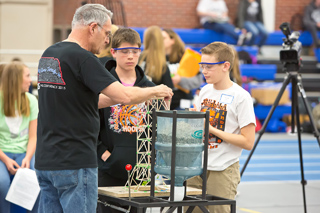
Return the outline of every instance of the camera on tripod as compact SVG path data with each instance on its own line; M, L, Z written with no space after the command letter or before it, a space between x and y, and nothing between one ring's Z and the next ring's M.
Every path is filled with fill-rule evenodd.
M280 28L283 33L286 37L287 38L283 38L284 43L282 45L283 49L280 52L280 60L284 65L287 71L298 71L300 67L301 64L300 53L301 55L302 45L298 40L300 36L300 32L296 31L295 31L291 33L291 31L289 23L285 22L280 25Z

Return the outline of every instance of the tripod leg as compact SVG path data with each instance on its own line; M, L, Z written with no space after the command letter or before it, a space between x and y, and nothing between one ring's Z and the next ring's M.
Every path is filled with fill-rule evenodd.
M270 111L267 116L263 125L260 131L259 132L258 138L256 140L253 148L249 154L249 155L241 171L241 178L243 174L258 144L260 140L260 139L265 131L266 128L272 116L275 109L278 105L281 98L287 86L291 80L292 76L290 73L288 73L278 94L273 105L272 106Z
M299 152L300 161L301 179L302 188L303 194L304 208L304 212L306 213L307 211L306 207L306 203L305 188L306 182L304 174L303 160L302 155L301 131L301 127L299 118L300 118L298 102L297 85L297 79L293 79L292 82L292 99L296 100L292 103L295 105L291 107L294 107L296 116L297 132L298 136ZM292 121L294 118L295 117L292 117Z
M320 143L319 132L315 124L315 122L313 118L311 110L308 104L307 103L307 97L304 89L301 82L300 83L300 78L298 82L297 86L298 84L298 89L300 93L305 107L310 120L310 122L312 126L314 132L313 132L318 142L318 143L320 147Z

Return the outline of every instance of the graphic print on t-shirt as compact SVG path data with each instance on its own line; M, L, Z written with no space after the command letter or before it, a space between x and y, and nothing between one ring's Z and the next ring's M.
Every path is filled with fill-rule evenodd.
M38 82L41 83L45 83L61 85L66 85L62 75L59 59L51 57L42 57L39 62L38 75Z
M147 111L145 103L140 103L142 104L132 105L116 105L111 107L111 114L109 119L108 120L110 129L117 133L128 132L131 134L137 132L140 127L142 131L143 129L142 125L144 125L144 120L142 116L141 118L141 114L145 115Z
M224 131L227 112L227 103L223 104L214 100L206 98L202 101L201 106L201 112L204 112L208 111L210 112L210 116L209 121L210 125L220 130ZM218 148L218 145L223 142L223 140L210 133L209 136L209 149Z

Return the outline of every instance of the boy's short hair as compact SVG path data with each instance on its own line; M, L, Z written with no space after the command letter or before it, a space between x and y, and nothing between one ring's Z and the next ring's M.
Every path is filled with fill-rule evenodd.
M227 44L223 42L214 42L210 44L201 49L201 53L207 55L213 55L217 60L217 62L226 61L227 61L230 63L230 67L229 72L232 68L234 63L234 59L235 57L233 49Z
M134 30L130 28L119 28L112 37L112 43L111 47L113 48L117 48L121 46L121 44L126 42L131 44L132 45L138 45L139 49L141 46L141 39L139 33Z

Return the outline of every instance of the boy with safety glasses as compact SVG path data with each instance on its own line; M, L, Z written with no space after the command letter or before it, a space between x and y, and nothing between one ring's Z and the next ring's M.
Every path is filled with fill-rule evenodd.
M232 48L225 43L221 42L214 42L201 49L202 56L200 65L203 74L208 84L201 89L198 102L196 104L196 109L203 111L210 110L210 116L208 158L207 189L207 193L217 196L229 199L235 199L237 192L237 187L240 181L239 162L239 158L243 149L250 150L253 148L255 136L255 117L252 99L249 93L237 84L231 81L229 73L232 68L235 56ZM230 206L226 205L209 206L209 212L220 212L218 213L230 212ZM187 181L188 186L202 188L202 179L199 175ZM202 212L198 207L194 212Z
M99 164L98 177L98 186L125 186L127 179L127 172L125 169L126 164L131 164L133 167L136 163L136 133L141 121L137 112L146 110L145 103L133 105L116 105L99 110L101 123L99 138L101 143L98 147L98 160ZM115 60L110 60L106 62L105 67L119 82L126 86L151 87L156 85L148 80L144 74L143 70L137 65L141 50L141 40L139 35L135 30L127 28L119 28L114 34L112 38L111 48L111 52ZM113 209L98 203L98 212L121 212ZM131 213L135 210L131 208Z

